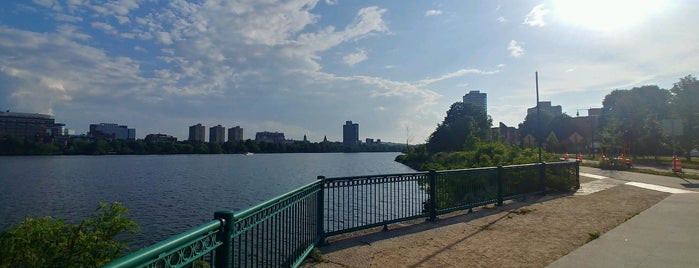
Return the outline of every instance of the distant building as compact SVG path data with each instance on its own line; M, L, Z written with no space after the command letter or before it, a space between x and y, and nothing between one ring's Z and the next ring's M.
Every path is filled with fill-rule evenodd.
M177 142L177 138L169 135L163 134L157 133L159 134L148 134L145 138L145 142L151 143L160 142Z
M0 112L0 137L7 136L11 136L38 141L45 141L50 140L50 137L62 135L61 126L63 125L56 125L54 116L42 114L20 113L8 112Z
M274 132L268 132L264 131L266 132L257 132L256 134L255 141L258 142L279 143L284 142L285 140L284 133Z
M243 128L240 127L240 126L236 126L228 129L228 140L229 142L234 141L242 141L243 139Z
M205 137L206 127L199 123L200 124L194 125L189 127L189 134L188 139L189 141L200 142L205 142Z
M110 123L101 123L99 124L90 124L89 129L88 135L93 138L97 139L112 140L135 140L135 128L129 128L125 125L121 125Z
M500 134L501 140L502 142L512 144L517 144L519 140L519 133L517 129L513 127L509 127L503 123L501 122L500 121L498 130Z
M353 145L358 144L360 143L359 136L359 127L358 123L354 123L351 121L346 121L346 123L343 127L343 144L348 145Z
M308 142L307 136L304 134L303 138L303 142Z
M375 139L377 140L370 138L366 138L365 141L366 144L369 145L378 144L376 145L381 144L381 139Z
M208 130L210 131L209 138L209 142L212 143L218 143L223 144L225 141L225 137L226 131L225 127L221 126L222 125L218 125L213 127L212 127Z
M562 115L562 106L558 105L554 106L551 105L551 101L540 101L539 104L540 110L542 113L545 112L555 117L556 116ZM528 108L527 113L528 114L536 114L537 110L537 109L536 105L535 107Z
M481 94L479 90L473 90L463 96L463 102L473 104L474 106L481 107L487 116L487 95L486 93L482 93Z

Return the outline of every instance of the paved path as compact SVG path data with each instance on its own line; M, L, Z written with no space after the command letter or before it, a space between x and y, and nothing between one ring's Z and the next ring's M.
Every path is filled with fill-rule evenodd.
M675 178L616 171L603 171L596 169L582 167L580 176L593 175L587 177L604 176L610 176L601 180L621 181L626 184L674 193L672 195L631 219L556 261L548 266L553 268L558 267L699 267L699 195L696 181Z

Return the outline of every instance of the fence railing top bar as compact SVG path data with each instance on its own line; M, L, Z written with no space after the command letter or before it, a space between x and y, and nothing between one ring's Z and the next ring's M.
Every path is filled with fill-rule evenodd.
M235 213L235 218L244 218L257 212L265 209L277 203L293 196L300 192L305 190L310 187L314 187L322 183L319 179L316 181L312 182L288 192L258 204L247 208Z
M504 166L502 167L506 169L511 168L509 169L518 168L525 168L537 166L541 165L541 163L529 163L531 164L526 164L512 165Z
M558 161L554 162L546 162L546 165L575 165L579 162L577 161Z
M212 231L218 230L222 224L220 220L212 220L203 225L199 226L160 242L118 259L108 264L104 267L114 268L119 267L139 267L158 258L162 254L186 245L188 243L193 241Z
M448 170L436 171L436 173L441 174L453 173L468 172L490 171L498 170L497 169L497 167L481 167L479 168L472 168L462 169Z
M371 175L357 176L343 177L339 177L325 178L325 181L348 180L352 180L361 179L372 178L393 177L415 176L420 175L425 175L429 173L427 172L415 172L413 173L401 173L391 174Z

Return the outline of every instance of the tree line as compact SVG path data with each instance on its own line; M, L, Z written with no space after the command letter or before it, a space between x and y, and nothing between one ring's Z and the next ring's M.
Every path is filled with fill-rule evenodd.
M184 141L174 142L147 142L143 140L115 140L111 141L99 140L95 141L76 139L69 140L64 144L44 143L8 136L0 138L0 155L96 155L117 154L121 155L138 154L232 154L255 153L317 153L340 152L399 152L405 150L405 145L383 143L379 144L359 144L350 146L334 142L317 142L317 143L298 141L283 143L257 142L249 139L244 141L231 141L221 144L217 143Z

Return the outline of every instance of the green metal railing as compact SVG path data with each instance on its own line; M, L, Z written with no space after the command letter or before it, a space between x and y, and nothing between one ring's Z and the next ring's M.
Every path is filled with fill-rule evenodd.
M546 193L547 189L565 191L579 188L579 162L558 162L472 169L334 178L318 177L317 181L237 213L230 211L216 211L213 220L203 225L112 262L107 267L297 267L315 246L324 243L326 237L360 230L418 218L436 221L438 215L489 204L502 204L506 200L524 197L528 195Z

